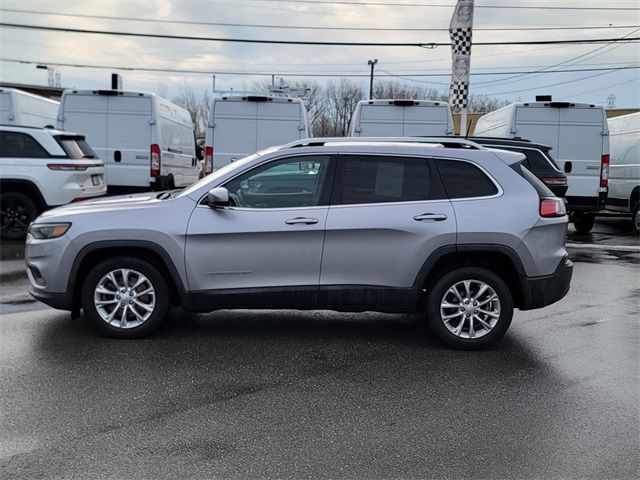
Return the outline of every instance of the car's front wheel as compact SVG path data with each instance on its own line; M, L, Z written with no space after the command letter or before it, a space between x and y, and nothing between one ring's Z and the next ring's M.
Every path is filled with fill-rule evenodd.
M464 267L449 272L437 281L429 291L427 301L427 321L434 334L442 341L452 347L462 349L480 349L491 345L503 336L511 323L513 312L513 301L511 293L503 280L493 272L478 267Z
M168 315L169 307L169 293L167 284L161 272L149 262L140 258L123 256L108 259L95 266L88 274L84 282L81 293L81 302L83 310L91 323L106 335L118 338L138 338L146 336L159 327Z

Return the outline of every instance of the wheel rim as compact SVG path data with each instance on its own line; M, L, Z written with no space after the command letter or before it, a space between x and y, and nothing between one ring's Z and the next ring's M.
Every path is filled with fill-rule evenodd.
M149 279L138 271L129 269L117 269L108 273L101 278L94 291L94 304L97 311L102 320L114 327L125 329L134 328L147 321L154 311L156 302L155 290Z
M461 281L450 287L443 296L440 307L441 320L445 326L451 333L460 338L471 339L479 338L489 333L496 325L500 317L501 307L498 295L491 286L482 281L470 279Z
M633 219L635 225L635 229L636 231L640 231L640 208L636 208L635 213Z
M25 204L18 199L12 196L8 196L8 198L3 198L2 205L0 208L0 227L3 234L15 234L24 232L27 230L29 222L29 211Z

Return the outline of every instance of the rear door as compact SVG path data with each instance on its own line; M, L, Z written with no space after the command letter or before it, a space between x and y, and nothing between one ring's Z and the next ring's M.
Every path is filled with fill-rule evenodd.
M213 134L214 162L214 170L257 151L257 102L241 101L231 101L219 100L214 103L213 119L214 123Z
M257 102L256 148L258 150L272 146L282 145L293 141L302 138L303 131L303 122L299 103L268 102Z
M403 136L404 107L391 105L362 105L359 120L359 131L357 130L357 135L363 137L398 137Z
M62 120L58 126L60 129L85 135L86 140L99 158L103 160L107 168L106 173L108 183L109 176L108 161L107 119L108 105L108 97L101 95L65 95L63 99L61 116Z
M107 182L109 186L146 187L150 186L150 155L152 110L150 97L119 96L108 96L108 113L107 117L108 143L104 160L107 168Z
M553 150L557 153L559 144L559 133L560 109L541 106L517 106L515 114L515 125L516 129L515 136L530 140L534 142L551 146ZM561 159L555 158L559 161Z
M415 105L413 106L407 106L403 107L404 112L403 129L403 136L444 136L449 134L448 121L448 107L421 105Z
M341 155L338 161L331 205L327 219L324 250L320 280L321 304L355 304L376 302L367 286L378 286L398 292L412 287L420 269L431 253L441 246L454 245L456 241L456 219L451 203L447 198L439 176L432 160L418 157L359 155Z
M567 197L598 197L599 193L601 161L603 152L603 140L604 120L602 110L588 107L557 108L559 115L559 141L556 153L558 162L562 168L567 161L572 161L572 171L568 174L569 186Z

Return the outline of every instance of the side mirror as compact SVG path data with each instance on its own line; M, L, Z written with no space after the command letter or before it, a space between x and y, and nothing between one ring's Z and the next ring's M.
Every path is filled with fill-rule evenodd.
M208 192L206 201L208 206L214 208L228 206L229 204L229 194L228 190L224 187L217 187L212 189Z
M572 162L570 161L566 161L564 164L564 172L567 173L571 173L572 169Z

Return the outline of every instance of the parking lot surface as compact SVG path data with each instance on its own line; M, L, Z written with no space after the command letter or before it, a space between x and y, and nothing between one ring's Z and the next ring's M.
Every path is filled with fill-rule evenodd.
M627 234L628 219L600 219L591 235L569 234L569 251L576 264L571 289L566 299L545 309L517 313L505 338L487 350L472 352L450 350L432 338L416 318L368 313L222 311L206 315L188 315L177 310L159 332L146 340L120 341L101 337L80 320L33 301L26 295L20 244L2 245L0 316L0 478L558 478L635 478L639 475L640 253L638 238Z

